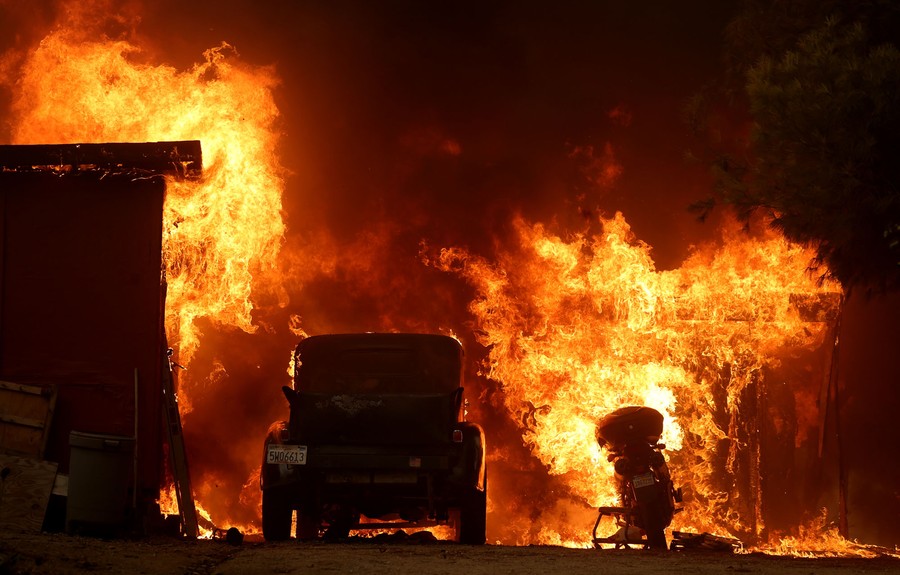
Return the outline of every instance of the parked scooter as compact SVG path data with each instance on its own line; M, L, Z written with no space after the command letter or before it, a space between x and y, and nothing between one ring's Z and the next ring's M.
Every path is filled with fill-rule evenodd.
M596 437L600 446L608 451L608 460L614 463L615 477L620 503L620 507L600 507L600 514L594 527L594 545L599 548L603 543L613 543L617 547L638 544L651 549L664 550L668 549L665 532L676 512L676 504L681 502L681 490L674 487L665 458L662 452L666 445L659 443L663 425L663 416L652 408L641 406L629 406L618 409L603 417L598 424ZM620 528L616 535L600 539L596 533L601 520L605 515L614 515Z

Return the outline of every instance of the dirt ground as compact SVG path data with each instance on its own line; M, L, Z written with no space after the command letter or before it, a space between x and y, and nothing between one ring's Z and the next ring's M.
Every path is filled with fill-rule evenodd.
M490 575L523 574L548 575L552 573L636 575L750 573L762 575L880 573L900 573L900 559L885 557L871 559L853 558L797 558L712 551L682 550L671 552L652 552L640 550L597 550L542 546L516 547L494 545L470 546L424 538L350 540L341 542L288 542L268 543L247 538L237 545L223 539L197 540L157 537L134 540L109 540L56 533L32 534L0 532L0 575L83 575L87 574L246 575L335 573L436 575L441 574Z

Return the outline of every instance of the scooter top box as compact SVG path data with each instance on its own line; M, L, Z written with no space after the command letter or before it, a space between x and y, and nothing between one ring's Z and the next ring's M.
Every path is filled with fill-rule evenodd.
M624 446L627 442L644 441L651 443L656 443L662 434L663 424L663 417L661 413L652 408L644 406L628 406L617 409L599 420L596 434L597 440L601 447L612 449Z

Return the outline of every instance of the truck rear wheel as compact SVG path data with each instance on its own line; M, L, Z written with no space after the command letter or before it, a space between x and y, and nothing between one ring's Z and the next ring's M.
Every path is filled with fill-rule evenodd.
M486 497L484 491L474 491L467 496L463 501L460 509L457 530L457 537L459 542L463 544L482 545L486 542Z
M273 488L262 490L262 521L263 535L266 541L286 540L290 538L291 524L293 510L290 501L289 493L285 489Z
M486 541L486 537L487 475L485 471L484 490L473 489L463 498L459 513L457 524L457 538L460 544L483 545Z

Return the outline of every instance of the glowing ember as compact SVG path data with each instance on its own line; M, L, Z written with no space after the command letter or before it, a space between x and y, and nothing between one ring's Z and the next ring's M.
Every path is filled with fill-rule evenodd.
M788 555L813 558L818 557L895 557L900 558L900 549L892 550L875 546L862 544L847 540L839 534L836 526L828 524L824 511L819 518L806 525L800 526L796 536L787 536L760 547L759 551L774 555Z
M177 515L179 514L177 495L173 484L168 488L160 491L159 497L156 503L160 506L160 511L164 516Z

